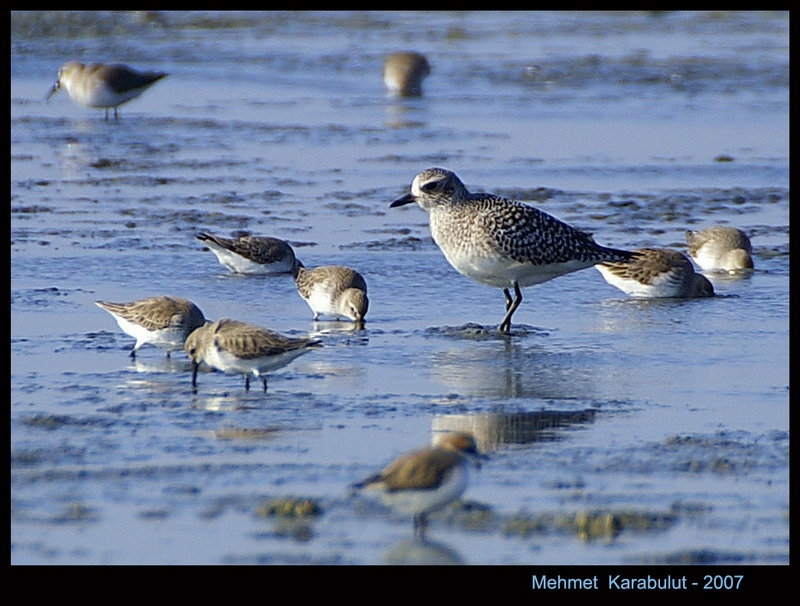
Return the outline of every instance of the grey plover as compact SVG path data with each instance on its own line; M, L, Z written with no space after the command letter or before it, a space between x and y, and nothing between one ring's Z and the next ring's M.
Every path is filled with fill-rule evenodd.
M422 83L430 73L430 65L426 57L418 52L410 51L391 53L385 58L383 66L383 80L389 92L395 95L405 97L420 96L422 92Z
M752 270L754 266L752 255L752 245L747 235L741 230L737 228L724 226L712 226L699 231L686 230L686 241L689 253L700 268L706 271L718 271L733 272Z
M262 236L253 236L245 235L234 238L226 238L205 233L200 233L196 238L204 243L216 256L221 264L234 273L251 274L265 274L269 275L291 273L296 263L294 249L286 242L278 238Z
M336 319L347 318L357 323L363 323L369 307L366 281L360 273L349 267L337 265L323 266L308 269L299 261L295 264L294 277L298 293L307 303L313 312L314 321L325 315Z
M118 118L118 107L142 94L145 90L168 74L154 71L140 72L125 65L96 63L86 64L74 60L61 65L57 79L51 88L46 98L47 100L61 88L65 88L72 99L84 107L105 109L105 118L108 119L108 109L113 108L115 118Z
M608 248L597 244L591 235L575 228L532 206L486 193L470 193L454 172L440 168L430 168L417 175L413 181L410 193L392 202L391 208L415 202L429 214L430 229L434 240L452 266L462 274L480 283L501 288L506 299L506 313L498 328L501 333L510 333L512 315L522 302L521 288L533 285L607 261L626 261L636 256L629 251ZM515 297L509 294L513 287Z
M633 297L662 298L680 298L709 297L714 295L713 285L703 274L696 273L690 259L680 251L664 248L642 248L633 250L638 256L629 262L604 262L595 266L607 282Z
M267 378L265 373L283 367L298 357L321 345L319 340L307 338L296 338L288 337L256 325L226 318L212 322L208 322L191 333L185 342L184 349L193 364L192 388L196 390L198 368L203 363L212 368L230 374L243 374L245 378L245 391L249 390L250 378L251 374L260 379L263 386L263 392L267 392Z
M205 319L202 311L191 301L177 297L161 295L124 303L116 303L105 301L95 301L96 305L111 314L125 333L135 338L136 343L129 355L135 358L137 352L143 345L148 343L166 351L168 357L172 351L182 350L186 339L194 330L204 324Z
M424 535L428 514L445 506L461 497L467 487L468 477L468 467L471 462L480 468L480 461L489 458L478 452L475 440L471 435L463 432L453 432L440 435L433 446L409 452L395 459L379 472L355 484L351 488L366 495L379 495L385 505L401 513L412 515L414 534Z

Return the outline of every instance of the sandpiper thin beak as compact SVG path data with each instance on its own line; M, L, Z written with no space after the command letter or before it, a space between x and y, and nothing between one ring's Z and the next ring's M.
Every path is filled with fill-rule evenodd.
M490 460L489 456L479 452L468 452L463 454L467 460L471 462L477 469L481 468L483 463Z
M394 201L390 204L390 208L397 207L416 202L416 198L410 193Z
M48 101L52 95L56 93L59 90L61 86L60 84L60 80L57 80L53 85L49 91L47 95L45 100Z
M199 363L193 360L192 361L192 378L191 385L194 391L196 390L197 384L197 376L199 367Z

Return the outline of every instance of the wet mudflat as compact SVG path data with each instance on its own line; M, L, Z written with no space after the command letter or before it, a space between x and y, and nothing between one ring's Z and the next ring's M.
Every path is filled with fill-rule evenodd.
M788 564L788 471L788 17L774 13L545 14L352 13L157 15L12 15L11 168L11 562L29 564ZM420 170L436 164L455 170L469 187L521 199L593 233L599 242L617 247L668 246L682 249L684 231L718 223L744 228L754 242L756 270L749 277L711 276L717 297L690 301L629 300L590 269L526 290L510 339L495 333L503 311L502 292L470 282L451 269L430 238L422 209L388 209ZM270 376L268 393L244 391L241 377L205 372L192 393L189 359L148 348L129 359L132 342L94 300L125 301L163 293L187 297L211 319L233 316L291 335L315 335L325 345ZM426 444L436 430L470 429L492 460L471 476L464 502L431 517L428 542L411 541L411 521L349 494L348 487L401 452ZM227 236L239 230L287 239L307 266L337 263L357 268L368 280L371 308L363 331L343 322L315 322L289 276L233 276L194 237L200 230ZM63 92L45 105L44 97L64 59L112 59L171 73L113 120L73 104ZM379 78L382 56L412 43L434 66L422 98L398 101L386 97ZM31 34L43 18L52 34L44 38Z

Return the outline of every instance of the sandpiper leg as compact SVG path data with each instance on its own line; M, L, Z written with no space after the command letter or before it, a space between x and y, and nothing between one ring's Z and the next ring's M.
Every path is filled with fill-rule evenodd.
M245 390L248 391L249 391L250 382L249 375L248 373L245 377Z
M195 362L193 362L192 367L193 365L192 378L191 385L192 387L194 392L196 392L196 383L199 364Z
M262 376L261 378L260 376L263 386L263 392L266 393L267 391L267 380L266 376Z
M413 516L413 520L414 532L415 536L417 536L422 539L424 538L426 523L426 513L421 513Z

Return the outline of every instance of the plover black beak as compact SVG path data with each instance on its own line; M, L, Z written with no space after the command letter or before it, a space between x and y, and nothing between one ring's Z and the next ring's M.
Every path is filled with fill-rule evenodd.
M390 208L397 207L416 202L416 197L410 193L394 201L390 204Z

